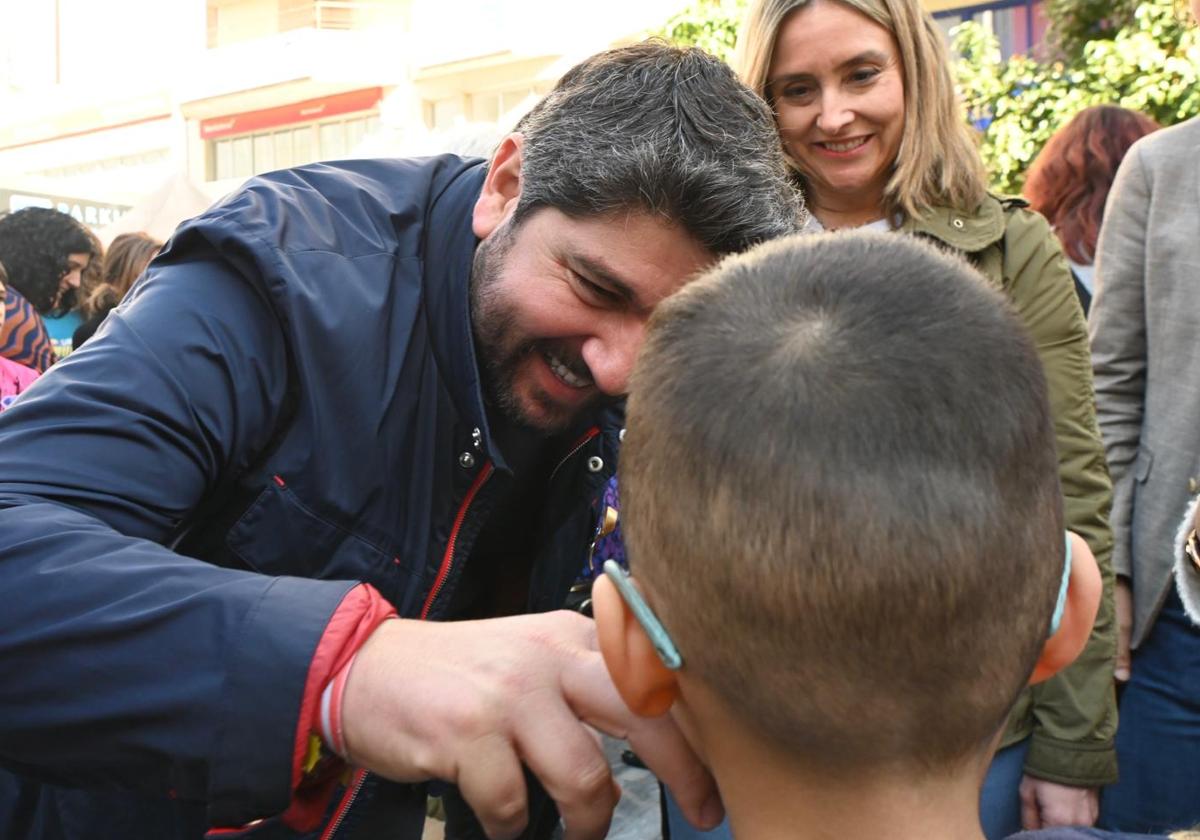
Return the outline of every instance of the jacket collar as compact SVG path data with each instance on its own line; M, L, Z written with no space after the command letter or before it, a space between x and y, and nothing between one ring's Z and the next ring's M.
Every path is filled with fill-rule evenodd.
M443 381L461 421L472 429L479 429L482 452L498 469L509 470L490 430L484 404L470 316L470 278L474 254L479 241L472 230L472 214L486 175L486 162L482 160L465 161L441 191L435 195L425 221L423 260L424 296L429 337Z
M967 213L951 207L935 207L922 217L906 219L900 229L906 232L928 236L952 248L965 253L976 253L1001 240L1005 231L1005 204L1024 203L1019 199L1001 199L989 193L980 206Z

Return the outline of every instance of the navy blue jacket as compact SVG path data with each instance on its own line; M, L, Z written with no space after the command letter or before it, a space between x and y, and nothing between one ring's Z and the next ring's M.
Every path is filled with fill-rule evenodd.
M43 780L83 786L113 786L207 803L209 823L228 827L279 813L288 805L300 700L311 659L331 615L356 581L371 583L403 616L441 618L488 510L505 492L509 468L492 440L480 392L469 317L468 283L475 244L470 215L484 178L483 163L445 156L422 160L356 161L282 171L257 179L179 230L126 302L87 345L51 370L0 418L0 588L6 603L0 629L0 763ZM564 438L563 456L535 525L540 531L528 609L559 608L584 563L595 499L615 465L617 417L608 415ZM367 778L361 802L391 800L390 836L404 836L398 825L418 824L423 791Z

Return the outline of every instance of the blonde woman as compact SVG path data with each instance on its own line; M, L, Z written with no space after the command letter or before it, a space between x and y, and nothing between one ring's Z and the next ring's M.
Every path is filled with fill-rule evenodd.
M1115 635L1112 604L1111 536L1107 520L1111 491L1093 405L1087 334L1068 266L1049 224L1019 200L990 195L981 161L954 94L947 51L940 29L915 0L759 0L752 3L739 38L739 70L744 80L772 105L783 146L811 210L810 229L831 230L869 226L927 238L969 258L994 285L1003 289L1035 338L1049 384L1069 527L1085 537L1102 566L1106 595L1090 643L1081 658L1061 675L1018 698L984 790L982 813L988 838L1002 837L1022 827L1094 823L1100 787L1115 780L1113 670ZM956 698L946 697L947 714L952 714Z

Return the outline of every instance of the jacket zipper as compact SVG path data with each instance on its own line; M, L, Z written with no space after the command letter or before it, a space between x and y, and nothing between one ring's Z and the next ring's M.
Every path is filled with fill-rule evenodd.
M360 769L356 771L354 780L344 796L336 814L333 820L322 834L319 840L331 840L339 829L345 817L365 782L368 771Z
M419 618L423 620L427 618L436 599L444 586L452 567L454 550L459 531L465 519L469 507L480 489L490 476L494 469L492 462L488 460L472 484L463 500L455 519L442 562L437 575L421 611Z
M421 612L420 619L426 620L433 605L444 586L453 565L453 557L458 535L469 508L479 491L494 471L493 463L489 460L469 488L457 513L439 571ZM340 826L362 787L365 782L366 771L360 770L352 787L339 807L338 812L325 833L321 836L320 840L331 840ZM577 442L555 468L550 478L572 457L599 433L599 428L593 427Z
M587 444L600 433L600 428L595 426L590 429L577 441L572 446L565 456L560 460L551 473L547 482L548 483L553 480L559 470L576 454Z
M453 554L458 534L466 516L469 507L480 489L490 476L494 469L492 462L488 461L473 482L463 500L454 522L448 543L439 571L421 612L420 619L426 619L436 598L444 586L452 566ZM321 836L320 840L332 840L364 784L368 771L358 770L353 784L344 797L332 822Z

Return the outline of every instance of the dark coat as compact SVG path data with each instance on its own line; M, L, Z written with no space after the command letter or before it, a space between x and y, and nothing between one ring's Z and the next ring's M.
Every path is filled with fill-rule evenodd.
M360 161L304 167L263 176L181 228L128 298L85 347L57 366L0 419L0 588L7 604L0 628L0 762L43 779L93 787L119 785L152 796L206 803L210 824L233 827L281 812L288 805L299 707L309 663L330 616L355 581L371 583L405 616L442 618L488 510L503 498L512 476L492 437L480 392L469 317L468 284L474 247L470 213L484 179L482 163L446 156L424 160ZM560 440L564 457L552 476L545 510L528 512L541 549L533 564L529 610L558 608L583 566L594 515L590 505L615 467L619 416L612 412ZM387 823L398 838L423 815L424 789L368 779L345 825ZM254 836L290 836L268 819Z

